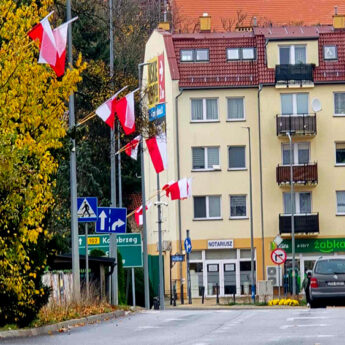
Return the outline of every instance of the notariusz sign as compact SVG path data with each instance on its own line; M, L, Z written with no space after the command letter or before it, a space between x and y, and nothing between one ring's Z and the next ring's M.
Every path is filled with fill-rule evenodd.
M233 247L233 240L208 240L208 249L232 249Z
M345 252L345 238L322 238L318 239L296 239L295 244L296 252L301 253L311 253L313 252L324 253ZM278 246L287 252L292 253L291 240L282 240L284 241Z

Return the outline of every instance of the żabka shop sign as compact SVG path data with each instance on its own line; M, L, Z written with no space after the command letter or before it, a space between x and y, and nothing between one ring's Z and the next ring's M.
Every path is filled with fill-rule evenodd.
M324 253L345 252L345 238L324 238L320 239L296 239L295 244L296 252L303 253L308 253L315 252ZM278 246L291 254L291 240L282 240L284 241Z
M208 249L224 249L233 248L233 240L208 240Z

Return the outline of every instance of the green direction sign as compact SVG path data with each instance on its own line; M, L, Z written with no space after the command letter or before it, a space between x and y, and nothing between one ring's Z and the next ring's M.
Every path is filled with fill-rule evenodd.
M297 253L313 253L311 252L323 253L345 252L345 238L320 238L316 239L295 239L295 248ZM291 240L286 240L284 239L282 243L278 246L287 252L292 253Z
M121 254L124 268L141 267L143 266L142 247L142 243L141 234L133 233L128 233L124 234L117 234L117 246L118 250ZM105 234L100 235L88 235L88 248L89 254L94 249L99 249L105 252L106 256L109 256L109 235ZM79 239L79 254L85 255L85 236L80 234Z

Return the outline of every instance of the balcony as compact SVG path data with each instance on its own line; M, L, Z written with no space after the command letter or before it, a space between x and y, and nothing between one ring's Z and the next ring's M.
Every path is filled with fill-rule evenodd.
M299 234L306 233L306 234L313 233L319 233L319 213L311 213L309 214L295 214L294 217L295 230L295 234ZM279 230L280 234L291 234L291 214L279 214Z
M317 129L316 114L315 113L311 114L286 115L276 114L276 130L278 136L284 135L288 132L292 133L299 136L311 136L316 135Z
M309 163L307 164L293 165L293 182L297 184L318 184L318 174L317 163ZM278 185L290 184L290 165L278 165L276 169L276 178Z
M313 84L313 72L314 64L298 64L294 65L288 64L282 64L280 65L276 65L275 74L275 80L276 84L279 83L287 84L292 83L298 83L301 85L305 83L309 83Z

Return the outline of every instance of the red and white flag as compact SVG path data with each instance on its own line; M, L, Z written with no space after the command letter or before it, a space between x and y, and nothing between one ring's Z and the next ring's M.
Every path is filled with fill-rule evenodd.
M124 150L126 154L132 158L132 159L137 160L138 150L139 144L141 139L141 135L140 135L136 137L130 142L126 145L125 144Z
M143 207L142 205L136 209L134 215L135 213L135 220L137 225L139 226L143 225ZM145 209L147 210L151 207L151 203L147 203L149 204L146 204Z
M117 114L119 120L126 135L133 133L135 130L135 109L134 96L134 92L129 93L129 94L117 101L115 101L115 110Z
M95 110L95 113L107 124L114 130L114 126L115 102L117 94L115 94L109 99Z
M169 197L170 195L171 200L176 200L180 199L180 200L189 198L192 194L192 179L190 179L184 178L176 182L174 181L170 182L162 187L162 191L163 189L166 193L166 196Z
M162 134L146 139L146 144L153 164L157 174L161 172L167 168L167 144L166 135L167 134L163 133Z
M55 66L56 62L56 47L55 38L48 19L52 12L49 14L35 26L32 29L28 34L31 39L34 40L38 39L40 43L40 51L38 63L47 63L51 65Z
M55 65L50 64L52 68L55 72L58 78L64 75L65 71L65 66L66 48L67 40L68 24L72 21L70 21L61 25L53 31L54 36L56 45L56 61Z

